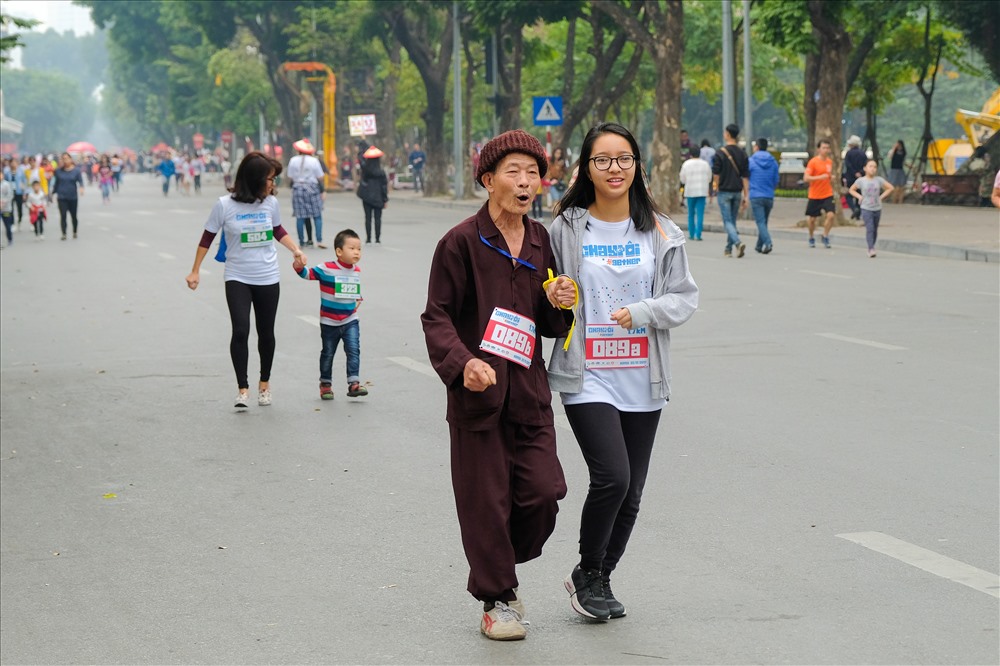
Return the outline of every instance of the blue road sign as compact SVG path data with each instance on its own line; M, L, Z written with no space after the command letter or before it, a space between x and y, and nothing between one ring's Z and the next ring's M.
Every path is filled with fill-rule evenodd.
M563 124L563 106L561 96L535 96L533 99L533 113L534 125L539 126L558 126Z

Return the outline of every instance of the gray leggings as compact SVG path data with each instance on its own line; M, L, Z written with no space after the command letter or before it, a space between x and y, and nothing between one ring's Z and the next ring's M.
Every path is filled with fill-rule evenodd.
M874 249L877 240L878 228L880 222L881 210L876 211L861 209L861 217L866 229L866 238L869 251Z
M661 410L649 412L624 412L606 403L566 404L565 411L589 469L590 483L582 514L580 532L580 566L585 569L602 570L607 576L614 570L625 550L638 514L641 497L647 474L654 440Z

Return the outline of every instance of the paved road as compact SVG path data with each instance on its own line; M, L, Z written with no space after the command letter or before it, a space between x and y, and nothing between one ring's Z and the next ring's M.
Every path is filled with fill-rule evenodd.
M998 282L997 265L883 253L873 262L855 248L795 248L745 261L720 258L721 234L690 247L692 270L702 290L702 309L674 338L674 397L663 418L639 524L616 579L616 591L629 605L628 619L594 627L572 614L560 581L573 565L587 471L560 415L560 450L570 489L545 555L519 570L532 628L520 644L493 644L478 634L478 606L464 590L466 574L450 488L443 387L429 372L418 320L432 247L460 212L393 200L386 212L382 246L366 246L362 262L368 295L362 314L362 374L370 383L370 397L320 402L317 395L317 289L283 269L273 407L235 415L221 266L208 261L201 288L192 294L183 283L213 197L161 197L153 181L132 176L110 207L87 192L79 240L34 242L24 230L0 256L0 662L19 663L601 663L999 663L998 647ZM351 194L336 194L328 202L327 236L348 224L361 232L361 206Z

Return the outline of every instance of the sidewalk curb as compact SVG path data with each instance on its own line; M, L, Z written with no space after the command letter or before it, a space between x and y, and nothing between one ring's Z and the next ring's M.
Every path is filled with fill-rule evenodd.
M918 241L889 239L884 238L877 241L876 248L881 251L954 260L993 263L1000 263L1000 251L986 250ZM474 212L480 208L485 200L458 200L443 198L410 197L406 196L399 199L420 205L431 205L448 209L462 209ZM769 229L772 238L804 243L806 236L805 230L800 232L781 229ZM867 242L862 238L833 235L832 242L836 245L867 249ZM703 231L725 234L724 225L713 223L704 223ZM740 236L756 236L756 227L739 228ZM687 230L686 221L673 220L682 229Z

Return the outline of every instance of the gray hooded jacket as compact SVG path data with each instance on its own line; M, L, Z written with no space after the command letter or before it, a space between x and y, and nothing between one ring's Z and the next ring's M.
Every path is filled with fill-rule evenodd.
M655 253L655 268L652 297L626 306L630 312L634 328L649 326L649 344L651 391L651 399L669 399L671 378L669 361L670 329L683 324L694 314L698 305L698 288L689 271L683 231L666 216L660 216L658 230L651 231ZM553 251L558 269L578 283L584 232L590 216L586 209L571 208L562 212L553 222L549 231ZM580 393L583 387L585 344L583 323L579 321L567 351L563 350L565 338L556 339L548 369L549 385L552 390L564 393Z

